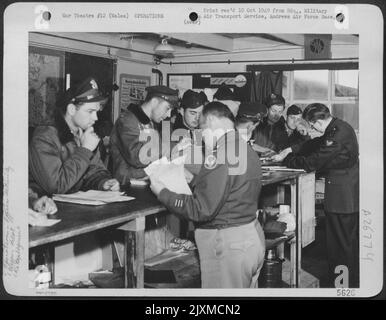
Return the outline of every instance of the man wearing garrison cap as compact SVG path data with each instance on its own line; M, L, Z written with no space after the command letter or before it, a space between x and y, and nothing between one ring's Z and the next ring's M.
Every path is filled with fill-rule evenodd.
M119 191L119 184L117 180L112 178L102 162L97 147L100 139L94 132L93 124L98 120L97 113L107 98L102 95L94 78L88 78L78 85L71 86L64 94L56 110L55 125L37 127L31 140L29 151L29 180L30 188L40 196L65 193L72 193L82 190L94 189Z
M174 90L164 86L151 86L146 88L147 94L144 102L140 105L134 105L128 110L122 113L115 123L111 136L111 153L113 165L113 174L121 184L127 184L132 178L137 179L146 177L144 169L149 163L162 157L162 151L166 154L170 150L161 150L167 148L161 148L160 152L150 152L149 156L145 155L146 151L144 147L149 141L141 139L142 136L149 136L148 133L154 132L155 125L160 123L167 118L170 117L171 109L178 107L178 90ZM153 134L150 138L154 138ZM159 144L159 141L154 142Z

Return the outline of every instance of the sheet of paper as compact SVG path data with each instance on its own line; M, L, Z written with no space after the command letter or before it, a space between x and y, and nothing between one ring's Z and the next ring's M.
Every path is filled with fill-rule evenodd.
M123 196L124 192L114 191L89 190L85 192L81 191L71 194L54 194L52 198L56 201L76 203L80 204L97 205L102 205L107 203L127 201L133 200L135 198L128 196Z
M28 221L29 225L33 226L48 227L53 225L61 221L60 219L49 219L48 220L47 215L43 214L44 213L37 212L31 209L28 209Z
M184 157L180 157L175 159L171 162L164 157L154 162L145 168L145 172L149 175L163 183L170 191L175 192L181 194L186 194L190 195L191 191L189 187L185 178L184 171Z

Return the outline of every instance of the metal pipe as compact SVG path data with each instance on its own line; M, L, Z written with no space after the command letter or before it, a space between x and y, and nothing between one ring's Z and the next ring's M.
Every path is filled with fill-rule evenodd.
M152 73L154 73L158 74L158 81L159 85L162 85L163 83L163 75L161 71L157 69L153 68L152 69Z
M217 64L224 63L228 64L235 63L271 63L286 62L290 62L291 64L295 64L295 62L313 63L317 64L323 62L341 62L345 61L350 62L357 62L358 58L351 57L349 58L342 58L328 59L318 60L296 59L292 59L270 60L233 60L227 59L229 60L215 61L185 61L175 62L171 61L167 62L161 61L163 60L156 59L156 64L167 64L171 66L173 65L188 64Z

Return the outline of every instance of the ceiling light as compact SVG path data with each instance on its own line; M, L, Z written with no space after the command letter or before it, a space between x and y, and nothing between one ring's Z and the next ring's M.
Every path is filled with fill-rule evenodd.
M157 55L164 57L168 57L173 56L173 54L175 51L173 47L167 43L167 39L162 39L162 40L161 44L157 45L154 50Z

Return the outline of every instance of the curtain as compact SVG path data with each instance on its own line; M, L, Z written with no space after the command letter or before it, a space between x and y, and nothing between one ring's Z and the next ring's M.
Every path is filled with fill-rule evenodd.
M262 71L260 72L252 72L252 78L251 93L250 97L252 102L257 102L264 103L269 95L272 93L282 95L282 87L283 71Z

